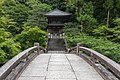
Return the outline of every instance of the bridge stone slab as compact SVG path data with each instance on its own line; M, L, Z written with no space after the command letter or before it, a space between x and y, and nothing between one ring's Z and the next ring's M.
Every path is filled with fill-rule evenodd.
M61 58L53 59L53 58L49 60L52 62L68 62L67 59L59 59Z
M49 79L75 79L76 78L73 72L69 71L49 71L47 74L46 78Z
M36 57L27 67L21 75L18 80L103 80L101 76L96 72L96 70L81 58L78 56L74 54L63 54L66 52L60 51L49 51L48 54L41 54Z
M71 66L49 66L48 69L48 71L72 71Z
M27 68L21 75L23 77L29 77L33 76L38 77L42 77L46 76L46 72L47 74L46 70L44 70L33 68L35 69L31 68Z
M45 80L45 77L21 77L17 80Z
M49 61L49 65L71 65L67 62L62 61L60 62L55 62L51 61L50 63Z
M77 80L75 79L45 79L48 80Z
M74 72L74 71L77 78L77 80L105 80L97 73L95 69L85 61L83 59L77 56L74 56L73 55L71 56L72 55L66 54L67 57L72 67ZM73 56L73 57L72 56ZM75 59L74 58L75 58ZM77 58L77 59L76 59Z

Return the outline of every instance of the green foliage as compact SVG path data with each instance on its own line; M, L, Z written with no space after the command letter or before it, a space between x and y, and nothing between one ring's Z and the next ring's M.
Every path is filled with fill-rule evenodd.
M32 27L27 27L21 32L22 33L16 36L16 41L20 42L22 49L23 50L33 46L33 45L35 42L39 42L41 44L39 45L45 47L46 45L46 32L43 31L37 27L31 28Z
M12 39L9 39L1 43L1 46L0 46L2 50L6 53L7 59L10 59L20 52L20 47L21 49L20 44L21 43L14 43L16 42Z
M105 0L104 6L107 11L107 27L109 27L110 16L110 12L113 8L114 7L113 4L114 6L113 0Z
M103 25L101 26L100 26L96 29L93 30L93 33L97 36L106 36L106 33L105 35L107 28L107 27Z
M10 32L6 32L4 28L0 28L0 43L6 41L8 37L9 38L12 36Z
M115 24L119 26L120 26L120 18L118 18L114 20Z
M81 12L80 13L84 14L88 14L92 16L93 16L94 11L94 7L92 2L91 1L89 2L84 2L81 8L82 8ZM79 16L79 15L78 14L78 16Z
M100 26L97 28L93 30L93 34L95 37L109 40L113 42L120 43L119 40L120 42L120 19L118 18L114 20L114 23L116 26L112 28L108 28L108 27L104 25Z
M21 4L17 2L16 2L13 0L5 0L4 4L4 8L5 14L9 15L10 17L13 21L14 22L15 22L17 23L13 26L11 26L9 27L11 31L9 32L14 32L14 34L15 34L19 33L23 30L21 26L23 26L23 25L27 20L29 8L23 4Z
M89 34L90 34L95 27L96 23L95 17L94 19L92 16L91 16L87 14L80 14L78 18L77 16L78 23L79 21L83 27L83 32L85 32Z
M1 66L6 62L8 61L6 54L1 48L0 51L0 66Z
M76 8L75 4L76 4L75 0L66 0L66 10L70 12L75 13Z
M120 8L120 0L116 0L116 6L119 10Z
M80 27L77 23L73 23L69 22L70 23L66 23L64 28L64 32L67 33L65 34L70 36L71 34L71 37L75 37L72 35L75 35L75 36L78 35L79 35L80 31L81 33ZM74 27L75 26L77 27ZM71 33L72 31L72 34Z
M7 31L14 32L15 30L14 31L16 22L13 21L13 18L12 20L8 14L5 14L5 9L4 11L5 8L4 3L5 5L5 1L0 1L0 28L3 28L7 30Z
M65 7L66 1L67 0L43 0L45 1L42 0L42 2L46 3L52 6L54 9L57 8L64 10L65 10L66 5Z
M113 33L113 29L106 27L108 26L103 25L102 26L98 26L98 28L94 29L93 32L94 36L101 38L106 38L107 40L109 36L110 39L110 35L112 38Z
M2 0L0 0L0 17L2 15L3 11L3 5L4 1Z
M120 42L120 18L115 19L114 21L116 25L113 29L113 35L115 37L110 39L115 42L120 43L119 40Z
M41 28L42 29L44 29L45 28L47 23L46 19L44 15L45 15L45 13L50 11L52 7L51 6L44 3L45 4L39 3L39 4L36 2L28 2L28 3L31 8L31 10L29 10L29 15L27 21L24 25L27 26L31 26L32 27L37 26Z
M97 39L91 36L89 36L85 34L77 32L77 35L74 35L74 32L73 34L68 31L65 31L67 40L68 46L69 47L75 46L77 43L81 43L85 46L89 48L93 48L92 49L97 51L106 56L110 58L118 63L120 63L120 44L114 43L107 40L99 39Z
M5 29L1 28L0 29L0 64L3 64L13 57L20 52L20 43L15 43L15 41L14 41L10 32L5 31Z
M87 46L100 52L106 55L114 60L118 62L120 62L118 53L120 53L118 49L120 48L119 44L120 42L120 0L0 0L0 64L4 63L15 55L20 51L20 45L22 48L22 50L34 45L32 44L35 42L40 42L40 46L41 45L45 46L45 39L46 33L37 28L40 27L42 30L46 28L46 24L47 20L44 16L44 14L52 9L58 8L59 9L72 13L71 19L73 23L67 23L65 26L65 32L67 36L69 45L76 45L77 42L81 42ZM15 42L14 38L12 35L16 36L17 33L16 41L18 42ZM109 25L109 27L105 25L107 20L107 25ZM84 32L86 34L81 34L80 32ZM95 37L92 37L87 35L91 35ZM31 26L32 28L28 27L25 26ZM37 27L34 28L34 26L39 26ZM105 40L110 40L108 41ZM112 42L117 42L115 43Z
M20 44L21 43L15 43L15 41L11 39L7 39L7 40L1 43L0 44L1 44L0 47L0 65L3 64L16 55L20 52L20 47L21 49Z
M77 15L77 20L83 27L83 32L85 32L89 34L90 34L95 27L96 23L96 20L93 16L94 8L92 4L92 2L85 2L87 3L83 2L85 3L83 4L80 11Z
M113 7L114 3L113 0L105 0L105 2L103 6L108 10L111 10L114 6Z
M14 19L10 19L9 15L4 15L6 16L2 16L0 19L0 28L4 28L5 29L13 34L15 34L17 29L16 24L17 23L12 20Z

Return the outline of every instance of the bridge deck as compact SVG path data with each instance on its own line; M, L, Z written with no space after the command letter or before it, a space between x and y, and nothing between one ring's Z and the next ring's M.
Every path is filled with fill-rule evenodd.
M103 78L96 72L94 68L93 68L86 62L81 58L78 56L74 54L64 54L64 52L52 51L50 52L48 53L50 54L42 54L36 57L28 66L21 75L18 80L103 80Z

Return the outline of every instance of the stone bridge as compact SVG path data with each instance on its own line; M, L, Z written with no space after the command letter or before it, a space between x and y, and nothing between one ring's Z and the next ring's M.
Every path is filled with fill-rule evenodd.
M41 47L38 44L20 53L13 58L0 68L0 80L120 80L120 65L117 63L99 53L88 48L80 46L79 44L75 47L68 49L65 51L45 51L47 50Z

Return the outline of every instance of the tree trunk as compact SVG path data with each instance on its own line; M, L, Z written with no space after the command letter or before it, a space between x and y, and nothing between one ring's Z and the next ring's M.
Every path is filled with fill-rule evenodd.
M108 10L107 17L107 27L109 27L109 22L110 14L110 10Z

